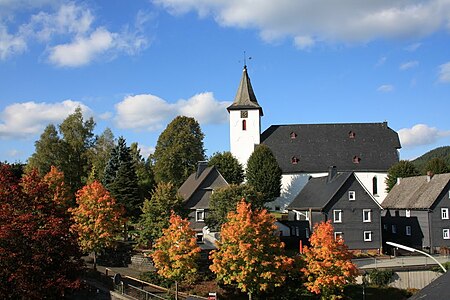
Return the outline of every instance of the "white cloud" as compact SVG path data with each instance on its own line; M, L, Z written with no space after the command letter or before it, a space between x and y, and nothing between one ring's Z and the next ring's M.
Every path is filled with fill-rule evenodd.
M21 53L25 51L27 47L26 42L23 36L19 35L15 36L8 33L6 27L0 24L0 60L4 60L9 57L13 55Z
M408 128L400 129L398 132L402 146L405 147L411 147L423 145L428 145L436 143L439 139L445 137L450 136L450 131L443 131L438 129L434 127L430 127L425 124L415 124L412 128Z
M392 92L394 90L394 86L389 84L384 84L386 85L382 85L377 88L377 91L386 93L388 92Z
M220 25L243 28L255 28L260 31L261 37L268 41L284 37L313 36L322 41L333 42L339 41L346 42L366 42L380 38L416 38L428 35L446 26L450 20L450 2L441 0L420 1L416 0L407 1L401 0L360 1L346 0L339 1L327 0L310 1L306 0L263 0L257 1L249 0L153 0L173 14L180 14L192 11L197 12L201 17L212 16Z
M34 136L37 134L41 133L46 126L51 123L60 123L79 106L85 115L92 115L91 109L79 102L70 100L66 100L59 103L41 103L31 102L17 103L7 106L0 114L0 138L25 138Z
M155 149L155 148L151 146L147 146L138 144L138 145L140 152L140 153L144 159L146 159L150 156L149 155L154 153Z
M380 67L380 66L384 65L387 60L387 57L383 56L382 58L381 56L375 65L376 67Z
M182 99L174 103L170 103L154 95L148 94L129 96L115 106L117 113L115 119L117 126L121 128L152 131L161 129L167 123L177 115L183 115L195 118L200 124L222 123L227 121L228 116L225 108L232 103L228 102L221 102L215 99L212 93L207 92L198 94L186 100Z
M110 49L113 45L113 34L103 28L99 28L88 37L81 37L68 44L57 45L50 50L49 60L53 63L59 66L75 67L85 65L89 63L98 55Z
M307 49L313 47L315 43L314 39L308 36L296 36L294 39L294 43L298 49L303 49L301 50Z
M421 47L422 44L420 43L414 43L412 44L411 44L406 47L405 48L406 51L412 52L416 51L419 47Z
M419 62L417 61L408 61L410 62L406 62L400 65L400 70L406 70L414 68L418 66L419 64Z
M439 66L439 81L445 83L450 83L450 62L448 62Z

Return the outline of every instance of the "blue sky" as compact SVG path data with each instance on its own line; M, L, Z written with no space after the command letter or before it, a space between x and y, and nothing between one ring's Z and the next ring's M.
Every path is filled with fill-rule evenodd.
M387 122L390 127L399 132L402 144L401 159L411 159L439 146L450 145L450 47L450 0L409 1L397 0L358 1L248 0L107 0L99 1L29 0L0 0L0 161L23 162L34 152L34 143L49 123L59 124L78 106L82 107L86 117L93 116L96 122L95 134L99 134L108 126L116 137L123 135L129 144L138 142L144 155L151 153L161 132L176 115L189 115L198 120L205 135L204 143L208 155L229 149L228 114L226 108L234 98L242 73L244 51L246 51L249 73L257 98L264 111L262 130L274 124L317 123Z

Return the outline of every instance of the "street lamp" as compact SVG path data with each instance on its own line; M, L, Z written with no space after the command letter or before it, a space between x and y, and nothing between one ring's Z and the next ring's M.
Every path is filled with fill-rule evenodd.
M447 271L443 265L434 258L434 257L427 253L423 251L413 248L407 246L392 242L386 242L386 244L402 249L411 252L417 252L429 257L435 261L442 269L444 272L445 273Z

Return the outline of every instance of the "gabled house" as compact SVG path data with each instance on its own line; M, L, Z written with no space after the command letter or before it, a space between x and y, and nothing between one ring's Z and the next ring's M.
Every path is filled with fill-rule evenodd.
M397 183L389 193L382 205L385 210L382 217L384 240L390 241L416 248L429 250L432 253L439 251L443 247L450 247L450 173L433 175L433 174L398 179Z
M257 144L265 144L271 149L282 171L282 182L281 195L274 201L268 204L271 210L285 210L307 183L310 177L317 177L326 176L329 166L334 165L341 171L352 172L379 203L382 203L385 197L387 171L391 166L399 161L398 151L401 147L398 134L388 126L387 122L371 123L315 124L306 124L272 125L261 133L261 118L263 114L263 107L258 103L245 65L241 80L233 103L228 107L230 126L230 151L244 167Z
M206 249L210 249L214 248L214 242L216 239L215 233L210 233L206 226L205 221L208 211L210 198L215 189L228 186L227 182L223 177L215 166L209 167L207 162L199 162L197 170L195 173L191 174L178 190L178 193L183 197L185 202L184 207L190 211L188 219L191 223L191 227L195 230L197 236L197 240L201 247Z
M360 181L354 172L342 172L338 173L336 167L331 167L327 176L321 177L311 178L294 200L287 208L288 212L288 219L293 225L291 235L297 235L301 237L309 237L309 232L313 227L317 223L330 220L335 230L335 238L343 238L350 250L373 251L381 251L382 244L381 229L381 207L371 194ZM304 228L297 229L295 226L302 226L299 224L304 224Z

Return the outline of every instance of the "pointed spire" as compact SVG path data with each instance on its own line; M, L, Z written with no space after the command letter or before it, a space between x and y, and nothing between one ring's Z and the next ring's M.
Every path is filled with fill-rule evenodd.
M233 103L227 109L228 111L232 110L245 109L259 109L262 116L263 114L262 108L259 105L253 90L247 71L247 67L248 66L244 65L243 73L238 90Z

